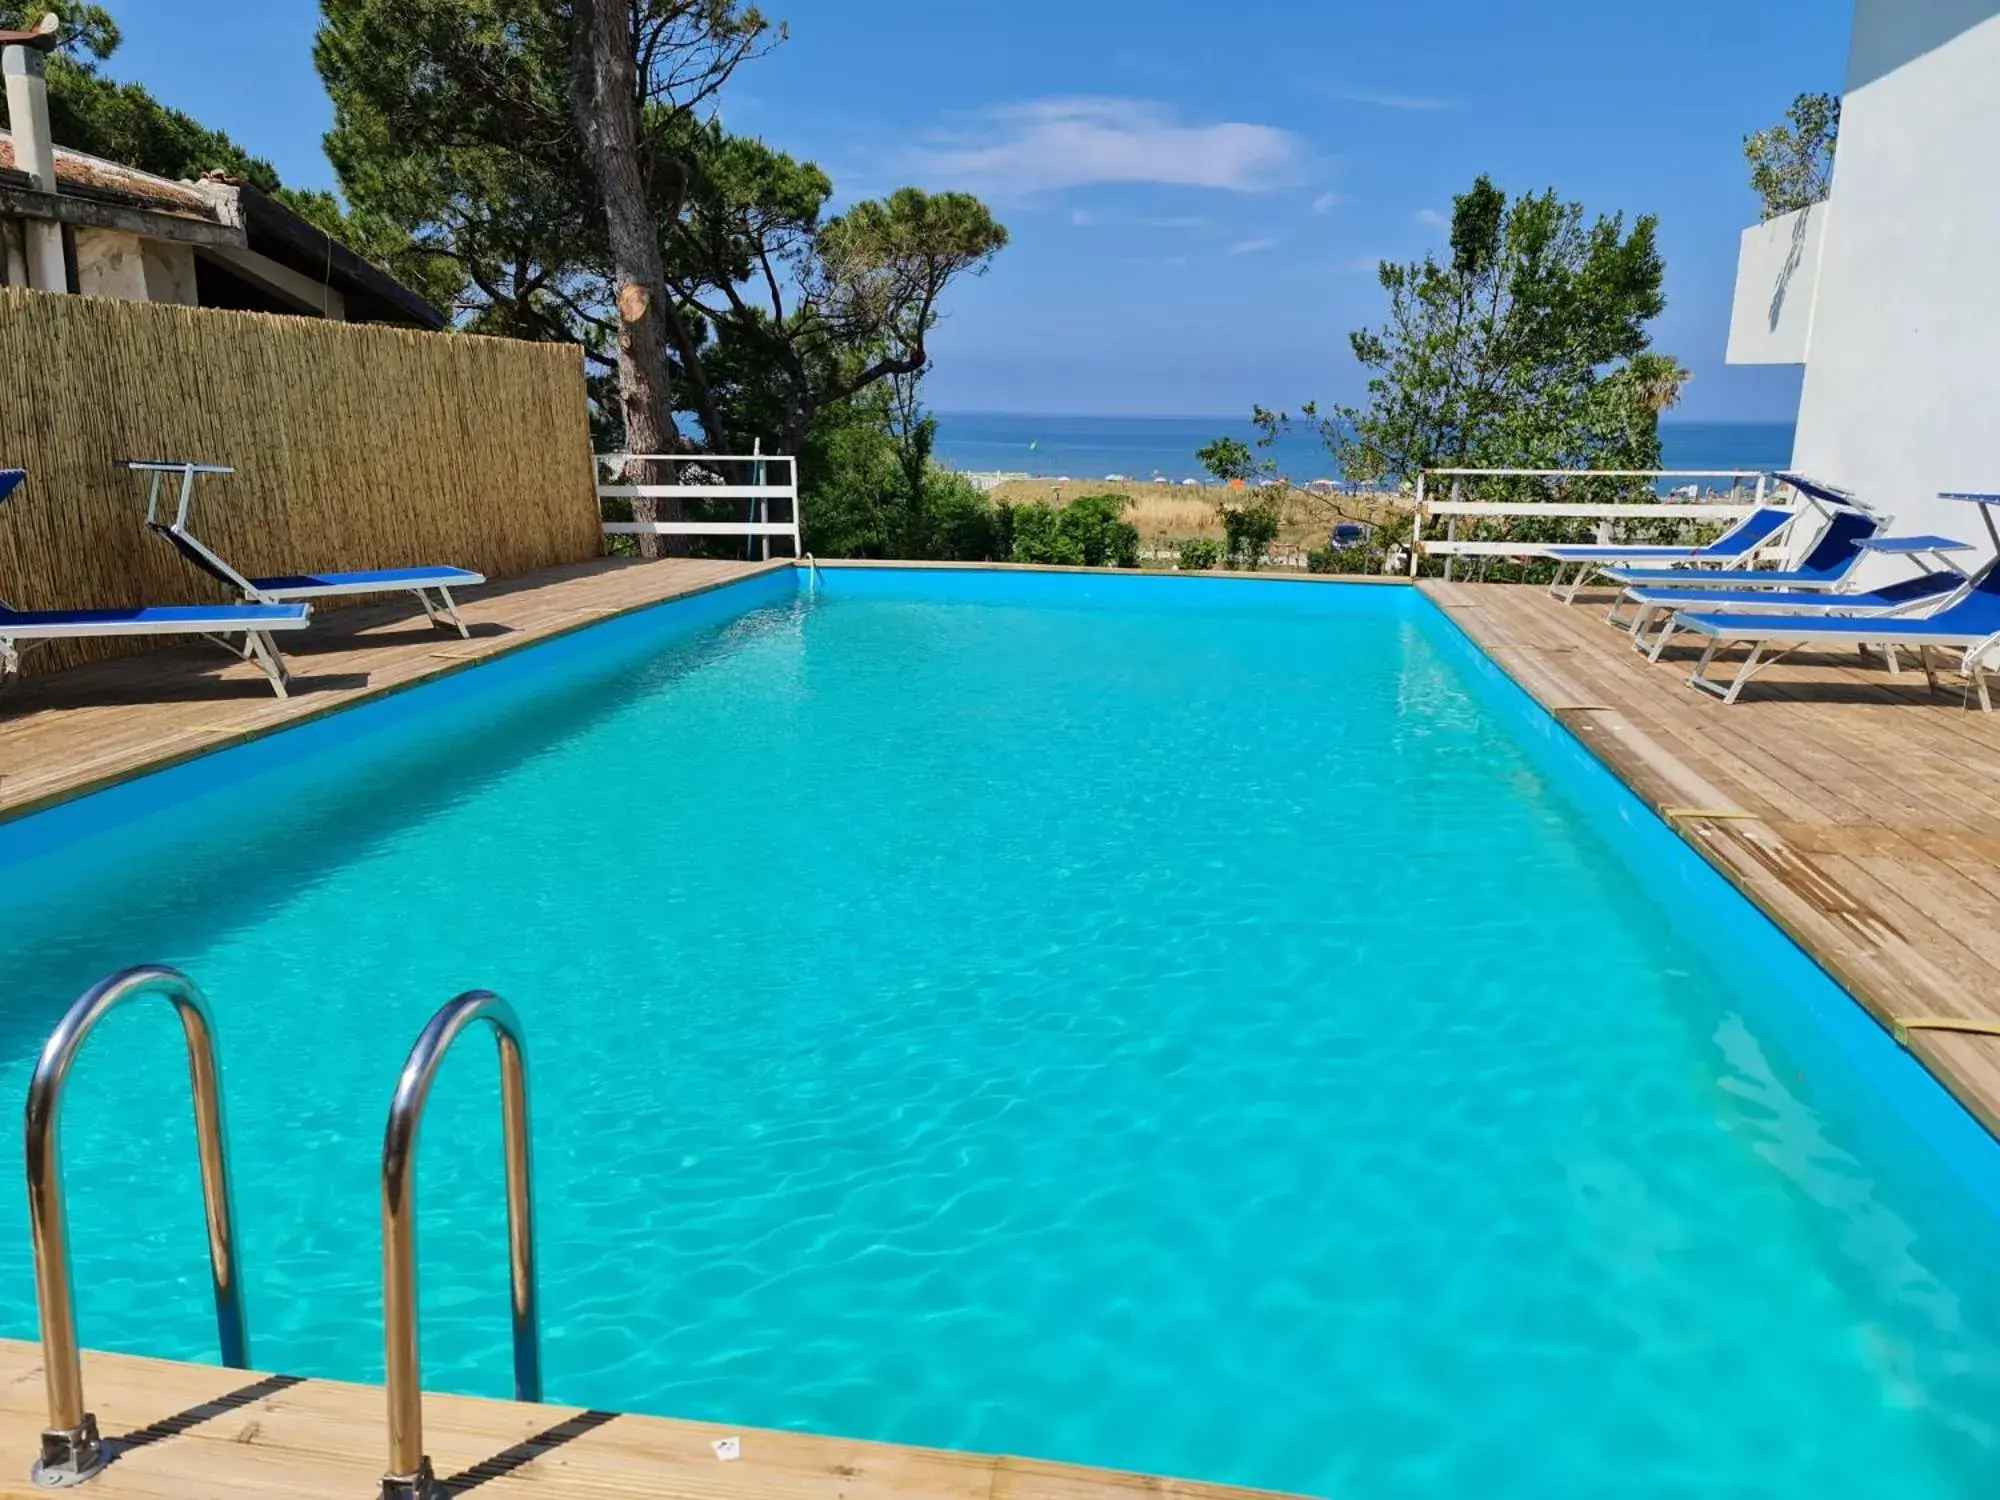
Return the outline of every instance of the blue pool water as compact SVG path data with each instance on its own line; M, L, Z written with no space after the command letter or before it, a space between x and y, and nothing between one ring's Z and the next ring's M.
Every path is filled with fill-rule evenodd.
M13 1099L62 1005L108 969L146 959L185 966L218 1013L257 1365L300 1374L380 1378L378 1152L394 1072L429 1011L473 984L506 993L530 1031L549 1398L571 1403L1073 1460L1324 1494L1417 1497L1976 1496L2000 1480L1993 1146L1833 988L1552 728L1415 592L1198 579L834 572L811 604L780 577L663 608L0 831L10 921L0 940L0 1058ZM90 1346L213 1358L186 1086L165 1008L113 1016L77 1068L65 1123L83 1336ZM432 1388L506 1393L505 1278L493 1051L476 1037L446 1064L420 1151L425 1363ZM33 1335L30 1261L19 1192L0 1194L0 1333Z

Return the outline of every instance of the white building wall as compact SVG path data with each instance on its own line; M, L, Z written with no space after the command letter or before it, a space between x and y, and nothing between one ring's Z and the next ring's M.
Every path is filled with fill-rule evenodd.
M1832 205L1823 203L1763 223L1743 232L1726 360L1732 364L1802 364L1808 361L1818 290L1818 275Z
M138 301L148 301L144 256L140 239L135 235L119 231L97 228L78 228L75 232L77 287L81 294Z
M1936 531L1991 549L1974 509L1934 499L1940 489L2000 491L2000 0L1858 0L1832 195L1832 218L1821 258L1794 458L1794 467L1854 491L1896 517L1897 531Z

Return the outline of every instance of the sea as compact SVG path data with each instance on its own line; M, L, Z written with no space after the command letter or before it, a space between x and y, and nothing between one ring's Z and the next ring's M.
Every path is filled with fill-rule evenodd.
M1215 416L1106 416L979 413L938 413L937 457L945 466L967 473L1002 473L1082 479L1120 478L1174 481L1205 477L1194 453L1218 437L1233 436L1252 443L1260 435L1247 419ZM1662 423L1663 466L1668 469L1779 470L1790 464L1794 431L1793 423L1668 421ZM1339 477L1338 465L1310 430L1285 435L1268 452L1282 473L1297 482Z

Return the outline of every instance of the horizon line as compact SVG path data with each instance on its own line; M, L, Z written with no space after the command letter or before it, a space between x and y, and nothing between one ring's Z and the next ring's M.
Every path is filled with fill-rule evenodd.
M938 408L931 408L931 414L940 417L1000 417L1047 420L1225 421L1249 422L1249 417L1241 412L1059 412L996 408ZM1754 427L1797 426L1796 418L1697 418L1662 416L1660 426L1688 425Z

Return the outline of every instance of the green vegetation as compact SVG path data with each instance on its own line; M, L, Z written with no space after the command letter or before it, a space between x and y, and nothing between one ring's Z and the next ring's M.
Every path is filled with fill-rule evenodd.
M1225 484L1238 483L1247 484L1259 478L1271 465L1257 456L1247 444L1233 437L1222 437L1196 451L1195 457L1212 477Z
M908 451L899 442L888 390L880 388L821 413L801 453L801 470L810 482L804 507L806 549L822 556L970 561L1005 560L1013 547L1004 507L995 507L969 480L927 462L912 476Z
M1255 571L1261 567L1280 530L1286 486L1275 472L1275 463L1254 453L1250 446L1233 437L1222 437L1198 450L1195 456L1208 472L1226 487L1214 505L1225 534L1225 551L1231 566Z
M1277 538L1281 515L1281 488L1266 487L1247 492L1247 498L1239 500L1224 499L1218 502L1217 509L1225 531L1225 552L1232 566L1253 570L1261 568L1271 545Z
M1139 567L1137 528L1119 518L1128 501L1115 493L1082 496L1062 508L1042 502L1010 508L1011 547L1007 559L1017 563L1133 568Z
M1212 570L1217 567L1221 559L1221 547L1210 538L1195 538L1181 542L1177 550L1177 568L1185 572Z
M1454 201L1448 254L1378 267L1389 310L1383 325L1351 334L1352 351L1368 374L1366 403L1322 410L1309 402L1294 416L1258 407L1252 412L1265 448L1300 422L1311 424L1348 479L1406 492L1427 468L1466 468L1647 470L1660 464L1659 418L1676 403L1689 374L1674 358L1652 351L1648 326L1665 307L1655 218L1592 217L1551 190L1510 198L1483 175ZM1218 478L1248 482L1274 470L1240 440L1224 439L1198 455ZM1238 518L1223 514L1233 553L1253 553L1265 525L1251 501L1230 499ZM1642 481L1567 482L1566 499L1634 500L1651 494ZM1481 481L1480 499L1546 498L1547 486L1535 480ZM1512 522L1510 536L1532 541L1560 522ZM1346 566L1343 550L1328 546L1313 566Z
M944 297L955 280L984 272L1008 235L975 197L905 188L829 214L834 185L818 166L722 128L716 101L736 72L783 42L786 34L741 0L324 0L315 57L336 109L327 148L349 203L403 237L391 266L403 275L446 278L461 325L487 334L582 343L592 372L598 443L639 452L748 451L799 453L811 547L828 555L929 556L999 548L990 505L932 467L915 397Z
M450 266L461 283L455 301L469 327L513 336L578 340L605 381L604 437L652 451L678 451L695 431L712 451L746 451L755 437L775 451L801 452L821 415L889 380L921 374L944 293L955 279L984 270L1007 236L978 199L906 188L829 215L833 184L819 167L722 128L714 101L735 72L783 41L784 33L738 0L637 0L629 5L533 0L325 0L315 56L336 108L328 149L350 203L392 222L408 235L407 259Z
M1830 192L1841 111L1841 99L1828 93L1800 94L1789 107L1784 122L1744 138L1744 155L1751 168L1751 186L1762 201L1764 217L1775 218L1824 201Z
M928 466L915 487L903 470L889 414L865 409L877 396L848 403L828 414L809 436L802 462L822 476L806 509L806 547L817 555L950 561L995 561L1075 566L1136 568L1139 564L1139 531L1121 517L1129 501L1116 494L1085 495L1063 506L1040 502L1022 505L995 504L964 476Z
M1379 265L1378 277L1390 303L1385 324L1350 335L1354 356L1369 373L1366 405L1335 407L1325 419L1313 402L1301 408L1349 479L1399 488L1430 467L1647 469L1659 465L1658 417L1676 403L1689 374L1675 359L1652 351L1647 326L1664 309L1664 267L1656 246L1657 220L1643 215L1627 229L1621 214L1588 220L1581 204L1561 200L1552 190L1510 198L1484 176L1454 201L1449 257ZM1266 447L1295 422L1287 413L1255 409Z
M1331 545L1309 549L1307 553L1307 571L1318 574L1374 574L1380 571L1381 555L1372 540L1342 545Z
M1643 215L1627 230L1621 215L1587 220L1583 207L1547 191L1510 198L1484 176L1455 201L1448 258L1380 266L1379 278L1390 304L1385 325L1350 336L1355 357L1370 373L1366 406L1337 408L1321 431L1350 479L1406 482L1427 466L1652 469L1659 464L1658 416L1676 402L1688 374L1674 359L1651 351L1647 324L1662 312L1664 267L1656 246L1656 219Z

